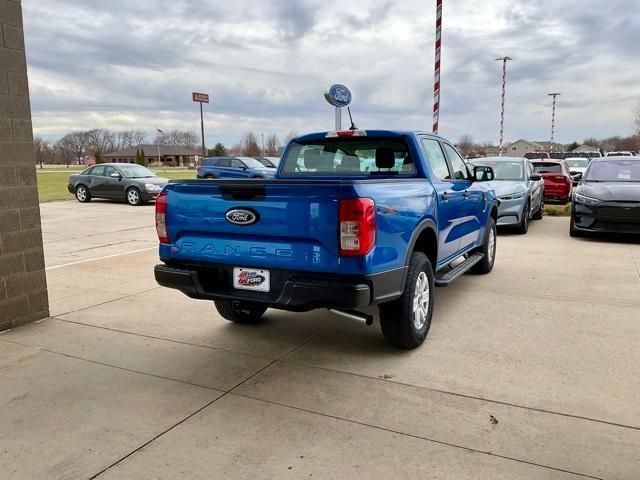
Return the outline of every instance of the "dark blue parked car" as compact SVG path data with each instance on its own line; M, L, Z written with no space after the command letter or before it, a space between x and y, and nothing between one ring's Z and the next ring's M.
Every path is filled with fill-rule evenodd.
M197 170L197 178L201 179L250 178L254 179L273 178L277 169L273 167L267 167L257 160L249 157L203 157Z
M495 176L491 166L468 167L451 143L430 133L374 130L311 133L290 140L280 161L275 179L250 180L182 180L169 182L156 202L156 221L162 264L155 267L155 277L159 284L180 290L192 298L213 300L222 318L241 323L258 322L268 307L299 312L323 307L339 314L372 322L373 316L362 309L377 306L383 334L390 344L411 349L423 343L432 319L435 286L446 286L466 272L489 273L495 260L498 202L490 182ZM455 301L474 302L473 294Z

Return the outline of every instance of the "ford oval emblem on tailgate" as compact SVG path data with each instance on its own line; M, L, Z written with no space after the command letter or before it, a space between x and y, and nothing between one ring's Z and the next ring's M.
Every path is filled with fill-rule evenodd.
M226 220L229 222L237 225L246 226L253 224L258 221L258 215L257 213L247 209L242 209L236 208L228 211L225 215Z

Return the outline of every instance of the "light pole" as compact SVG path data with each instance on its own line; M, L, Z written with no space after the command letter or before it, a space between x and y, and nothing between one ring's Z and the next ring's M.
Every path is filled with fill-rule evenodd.
M440 81L441 59L441 43L442 21L442 0L436 0L436 29L435 52L434 84L433 111L433 133L438 135L439 125L440 92Z
M552 113L551 129L550 148L550 152L553 152L554 142L555 120L556 100L557 96L561 96L561 93L557 92L553 93L549 93L548 96L553 96Z
M502 156L503 150L504 126L505 101L506 89L506 62L512 60L512 58L507 56L502 56L504 57L497 58L496 61L502 61L502 83L501 106L501 118L500 123L499 146L499 156Z

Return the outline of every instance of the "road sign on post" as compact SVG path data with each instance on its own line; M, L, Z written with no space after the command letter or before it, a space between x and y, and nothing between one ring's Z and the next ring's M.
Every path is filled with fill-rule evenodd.
M202 151L202 156L206 156L205 142L204 137L203 109L202 104L205 103L209 103L209 95L205 93L192 92L192 98L194 102L198 102L200 104L201 124Z
M205 103L209 103L209 95L204 93L193 92L192 95L193 101L196 102Z

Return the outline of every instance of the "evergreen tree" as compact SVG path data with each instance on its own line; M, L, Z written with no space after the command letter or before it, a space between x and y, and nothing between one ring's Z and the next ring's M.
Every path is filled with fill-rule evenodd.
M138 164L142 166L146 166L145 156L144 151L143 149L140 149L140 157L138 163Z
M208 149L207 154L209 156L226 156L228 153L226 147L221 143L219 142L215 144L213 148Z
M101 152L99 151L95 151L97 152L94 152L95 163L98 164L104 163L103 162L103 158L102 160Z

